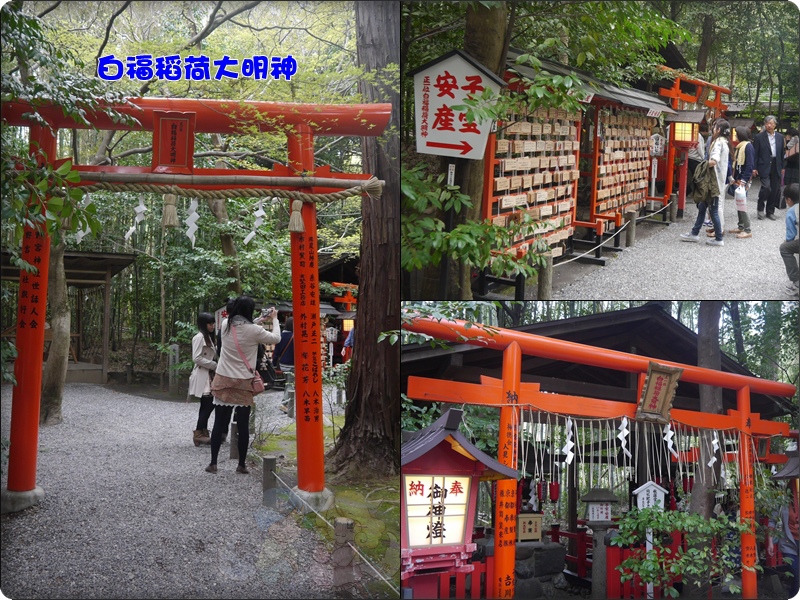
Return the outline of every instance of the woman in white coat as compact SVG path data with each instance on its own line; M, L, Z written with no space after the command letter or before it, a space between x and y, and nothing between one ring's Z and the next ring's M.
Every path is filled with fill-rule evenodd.
M210 443L210 434L208 428L208 421L213 409L213 399L210 386L217 364L217 356L213 340L213 335L215 328L215 315L205 312L200 312L197 318L198 333L192 338L192 358L194 366L190 375L188 395L197 397L201 400L196 427L193 433L193 439L195 446Z
M248 474L245 463L249 441L249 420L254 394L252 388L252 381L257 364L258 344L276 345L282 337L275 308L269 309L266 316L252 320L256 302L251 298L243 295L233 301L228 310L228 318L221 326L221 351L211 389L214 398L215 420L211 438L211 461L205 470L211 473L217 473L217 458L222 439L224 424L229 422L232 411L236 409L235 421L238 427L238 440L239 462L236 473ZM271 332L262 326L263 322L271 323Z

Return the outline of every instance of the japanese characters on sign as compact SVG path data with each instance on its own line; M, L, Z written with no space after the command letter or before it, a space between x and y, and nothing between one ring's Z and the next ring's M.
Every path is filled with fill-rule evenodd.
M611 522L611 502L588 502L588 521L603 522Z
M296 366L296 385L299 396L299 416L304 423L320 423L322 418L321 387L321 328L319 314L319 292L316 261L317 251L315 245L316 237L295 231L293 240L297 245L297 274L300 293L296 301L295 314L295 330L296 342L301 350L301 361Z
M27 331L45 329L47 266L49 258L49 244L40 232L31 228L26 228L23 236L22 255L24 259L37 268L36 273L22 272L20 280L17 327L17 344Z
M191 112L187 113L177 112L154 111L153 151L152 168L154 173L193 174L194 137L196 114Z
M483 158L486 145L493 121L469 122L465 110L455 110L455 106L463 106L464 100L479 96L488 88L497 94L505 83L474 61L459 52L453 52L422 67L414 73L417 152L479 160Z
M665 423L669 422L669 417L678 381L683 371L681 368L673 368L650 362L644 388L643 388L637 411L636 418Z
M215 67L213 78L217 80L228 79L249 78L264 80L270 77L277 79L284 77L288 82L297 71L297 62L290 54L285 57L257 55L241 60L241 69L235 70L240 61L227 55L217 60L211 61L207 55L182 57L178 55L159 56L154 59L152 54L143 54L126 57L125 64L113 54L101 57L98 61L97 74L99 78L108 81L116 81L125 76L132 80L147 81L154 79L171 81L188 80L202 81L211 79L211 65Z
M542 534L541 525L542 523L543 515L539 514L529 514L523 513L518 516L517 533L517 537L518 541L536 541L541 540Z
M632 492L636 498L637 508L642 509L655 507L659 507L663 510L665 506L665 499L667 494L667 490L652 481L649 481Z
M461 544L466 542L465 533L470 483L470 477L464 476L404 475L404 490L407 510L409 547L423 547L437 545Z

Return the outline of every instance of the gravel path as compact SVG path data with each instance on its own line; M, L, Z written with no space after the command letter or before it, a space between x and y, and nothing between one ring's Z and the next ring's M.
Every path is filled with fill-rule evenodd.
M279 495L277 509L262 507L260 464L247 475L235 474L236 460L229 460L229 442L221 447L217 475L203 471L210 459L209 446L194 447L190 441L199 405L147 398L119 392L108 386L67 383L63 403L63 424L40 429L37 483L46 493L40 505L2 517L2 593L11 598L333 598L331 557L314 531L297 525L285 493ZM257 397L257 413L264 417L263 430L292 421L277 408L283 393L270 392ZM9 438L12 387L2 386L2 437ZM3 461L3 489L7 483L7 461Z
M621 252L603 252L608 261L604 267L586 265L575 262L555 266L553 299L606 299L610 300L697 299L753 300L796 299L784 288L789 281L778 248L785 238L785 209L776 211L777 221L756 219L756 201L760 185L757 181L748 192L748 211L750 215L753 237L748 239L737 239L734 234L726 233L723 247L705 245L705 228L701 233L702 243L682 242L678 235L690 231L697 214L694 202L688 198L683 219L668 226L642 222L637 225L635 245ZM725 231L736 227L737 217L734 200L727 197L724 203ZM625 232L621 232L621 246L625 244ZM589 247L581 246L577 253L585 252Z

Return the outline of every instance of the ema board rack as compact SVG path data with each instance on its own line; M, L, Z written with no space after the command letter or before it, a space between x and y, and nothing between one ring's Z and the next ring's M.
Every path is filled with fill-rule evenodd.
M591 160L591 171L582 174L581 186L586 183L590 186L591 194L590 219L592 223L603 222L603 232L611 232L621 225L625 212L632 211L637 212L646 205L648 180L650 173L650 136L657 124L656 118L647 116L646 111L639 112L634 109L624 109L613 107L597 108L595 123L585 129L594 135L582 158ZM593 115L587 115L586 124Z
M496 131L490 134L486 152L486 166L483 203L483 217L490 219L497 225L508 226L527 214L536 226L535 232L515 241L512 249L499 249L524 254L535 244L540 247L544 244L550 248L554 257L561 256L565 247L564 242L573 235L577 194L581 112L550 108L540 108L526 115L509 115L506 120L497 122Z

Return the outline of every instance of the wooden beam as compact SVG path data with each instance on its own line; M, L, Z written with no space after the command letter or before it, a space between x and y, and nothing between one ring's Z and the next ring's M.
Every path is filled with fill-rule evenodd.
M637 404L539 391L539 383L521 383L518 404L529 405L536 409L551 413L590 418L620 418L624 416L635 420ZM504 405L501 381L483 376L481 384L475 384L411 376L408 380L408 395L411 399L496 406ZM739 429L742 421L738 411L729 410L728 414L722 415L679 409L672 409L671 419L684 425L705 429ZM752 433L789 436L789 424L760 420L758 413L751 416Z

